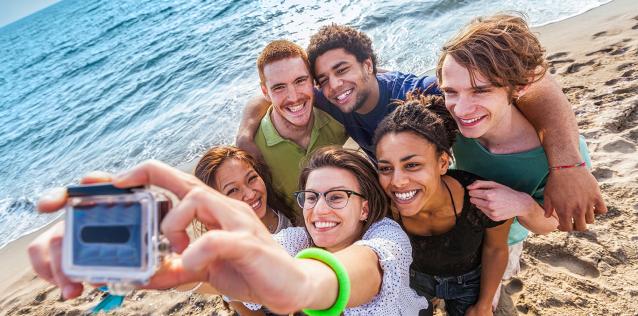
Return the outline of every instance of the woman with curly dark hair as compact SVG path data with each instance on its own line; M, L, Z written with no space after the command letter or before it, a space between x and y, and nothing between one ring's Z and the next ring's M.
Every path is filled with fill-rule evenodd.
M493 221L471 202L466 186L481 178L470 173L457 170L448 170L452 156L451 148L456 136L456 124L444 107L442 97L426 96L414 93L405 100L397 103L397 109L383 120L377 129L375 135L378 163L379 181L392 202L392 214L408 234L412 245L414 261L411 266L411 286L420 294L431 300L437 298L445 300L445 307L449 315L483 315L492 313L491 303L507 264L507 236L511 221ZM425 315L431 314L431 309L420 314Z

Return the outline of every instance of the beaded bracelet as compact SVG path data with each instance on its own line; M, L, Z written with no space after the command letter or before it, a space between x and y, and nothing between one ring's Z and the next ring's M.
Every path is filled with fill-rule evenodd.
M566 165L549 167L549 171L556 170L571 168L578 167L582 167L586 165L587 164L583 161L572 165Z
M308 248L303 250L296 255L296 258L303 259L314 259L322 262L330 267L335 272L339 287L338 294L333 306L324 310L316 310L304 309L303 312L310 316L336 316L341 314L344 310L349 300L351 288L350 281L346 270L342 263L331 253L325 250L317 248Z

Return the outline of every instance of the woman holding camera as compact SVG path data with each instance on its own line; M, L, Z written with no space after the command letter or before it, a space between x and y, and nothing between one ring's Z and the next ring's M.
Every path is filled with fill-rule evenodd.
M387 208L387 202L375 178L375 170L365 159L352 152L334 149L323 153L362 168L338 167L331 163L310 165L300 198L305 209L305 222L314 245L326 249L313 251L303 250L294 257L290 254L311 245L310 239L301 228L284 229L275 240L251 207L245 203L230 198L211 188L192 175L186 174L157 161L149 161L114 177L99 172L83 179L84 183L107 182L111 180L116 187L130 187L142 185L155 185L169 190L182 200L167 215L161 225L161 230L179 255L168 258L146 287L160 289L201 281L208 283L222 293L237 300L262 304L274 312L284 314L302 310L312 314L312 310L330 310L334 316L344 311L348 314L363 311L385 314L414 314L427 307L427 301L409 288L410 245L406 235L396 223L384 218ZM60 287L65 299L79 296L82 292L82 284L70 281L60 270L60 242L63 235L63 226L56 226L37 238L28 248L32 265L37 274ZM63 208L67 198L66 189L48 191L40 200L38 206L41 211L50 212ZM199 220L210 230L191 243L186 231L192 220ZM277 239L291 241L281 246ZM343 204L343 192L348 198Z

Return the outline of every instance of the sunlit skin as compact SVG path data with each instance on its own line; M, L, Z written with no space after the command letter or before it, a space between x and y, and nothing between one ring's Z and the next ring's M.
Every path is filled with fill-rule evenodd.
M247 163L238 159L230 159L226 160L219 166L215 175L215 189L227 196L236 200L246 202L267 227L271 227L275 224L276 218L274 212L268 212L266 186L263 180L255 170Z
M460 131L466 138L475 138L493 153L499 153L518 152L531 149L540 146L540 142L532 125L512 103L507 88L494 86L478 71L474 72L475 86L472 86L470 74L467 68L460 64L451 56L447 56L443 63L440 89L443 91L447 108L456 121ZM526 91L527 87L522 87L513 92L513 96L520 96Z
M393 207L401 216L407 229L412 233L423 235L436 235L448 231L454 224L454 213L448 192L443 183L444 180L456 196L455 201L457 206L461 206L463 190L458 182L445 174L448 168L447 154L437 153L434 145L420 136L412 132L387 133L377 143L376 152L378 160L379 181L386 194L391 198Z
M357 61L356 57L342 48L330 50L319 56L316 60L314 65L316 73L316 80L324 96L344 113L350 113L354 111L360 114L366 114L373 110L377 104L379 97L379 90L373 69L372 61L369 58L362 62Z
M261 86L262 92L267 100L271 102L278 119L295 127L307 127L312 117L312 108L314 101L313 81L310 72L302 58L298 57L294 57L281 60L266 64L263 71L264 77L264 81Z
M323 248L331 252L338 251L345 248L353 243L361 237L364 224L363 221L368 217L368 202L361 197L355 195L351 195L345 208L339 209L333 209L326 204L324 197L320 197L316 204L313 208L305 209L303 211L305 225L315 245ZM305 190L311 190L317 192L325 192L330 190L339 189L351 190L356 192L361 193L356 177L349 171L342 169L331 167L324 167L312 170L307 179ZM316 223L324 223L324 226L333 226L318 228Z

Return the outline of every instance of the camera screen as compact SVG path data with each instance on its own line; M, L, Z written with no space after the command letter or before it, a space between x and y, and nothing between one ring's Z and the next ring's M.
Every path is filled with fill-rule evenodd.
M140 267L142 263L142 257L144 244L142 238L142 205L137 202L125 203L100 203L88 205L76 206L73 211L73 258L74 264L82 266L134 267Z

